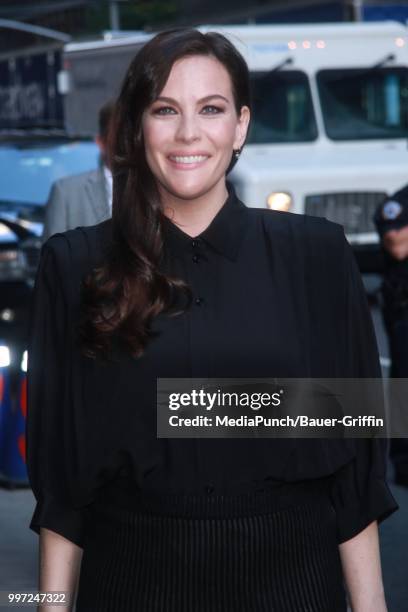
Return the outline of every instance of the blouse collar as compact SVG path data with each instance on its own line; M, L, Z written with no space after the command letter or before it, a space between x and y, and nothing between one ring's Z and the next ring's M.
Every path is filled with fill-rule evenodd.
M163 229L165 246L168 246L171 252L177 255L182 256L191 253L192 248L198 243L204 242L211 247L218 253L232 260L236 260L238 255L240 245L245 233L247 226L248 209L237 197L233 186L227 182L228 197L209 225L202 233L195 237L190 236L184 232L167 217L164 217Z

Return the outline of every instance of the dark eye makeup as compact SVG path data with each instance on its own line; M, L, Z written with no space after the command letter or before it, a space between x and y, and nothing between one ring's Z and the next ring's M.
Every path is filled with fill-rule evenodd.
M214 105L205 105L200 112L207 115L214 115L219 114L224 112L224 108ZM166 115L175 114L176 110L170 106L161 106L153 109L153 114L162 116Z

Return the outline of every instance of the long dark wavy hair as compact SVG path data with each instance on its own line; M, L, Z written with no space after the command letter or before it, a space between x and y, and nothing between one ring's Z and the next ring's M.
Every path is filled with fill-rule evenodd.
M142 355L151 334L151 323L154 317L165 311L172 316L184 312L188 305L175 309L175 296L182 294L191 299L191 291L184 281L164 275L159 269L163 248L163 216L161 203L155 179L146 161L142 127L142 114L159 96L166 83L173 65L178 59L196 55L213 57L223 64L230 76L236 110L239 115L243 106L250 106L249 77L246 62L231 42L220 33L210 32L205 34L195 29L183 28L159 33L142 47L130 64L117 100L110 127L109 156L113 177L112 240L102 265L96 268L83 280L81 290L81 318L79 326L79 336L82 353L87 356L109 358L114 338L135 357ZM228 172L235 162L233 154Z

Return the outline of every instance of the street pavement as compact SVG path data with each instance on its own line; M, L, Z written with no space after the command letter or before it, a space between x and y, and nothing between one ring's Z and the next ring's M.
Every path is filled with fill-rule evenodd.
M18 590L25 589L36 590L37 576L38 536L28 528L34 507L34 499L30 489L16 490L0 489L0 590ZM400 507L399 511L395 513L380 526L380 539L384 580L389 612L407 612L408 605L408 488L398 487L391 484L391 489ZM385 336L378 310L374 307L372 312L383 365L387 366L388 356ZM0 611L8 609L15 612L33 608L11 606L0 607ZM392 470L390 466L389 475L392 479Z

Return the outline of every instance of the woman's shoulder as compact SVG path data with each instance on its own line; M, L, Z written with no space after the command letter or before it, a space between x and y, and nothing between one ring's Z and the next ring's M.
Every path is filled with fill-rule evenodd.
M345 237L343 225L327 220L326 218L309 215L283 211L257 208L249 208L250 214L257 217L263 228L271 238L275 238L281 237L289 247L294 241L302 249L310 250L312 252L320 251L323 249L328 249L332 252L337 251L341 254L344 250Z
M85 273L95 265L103 257L104 251L109 243L111 235L111 220L107 219L101 223L90 226L81 226L54 234L45 241L42 247L42 251L51 252L56 262L58 269L62 272L74 272Z

